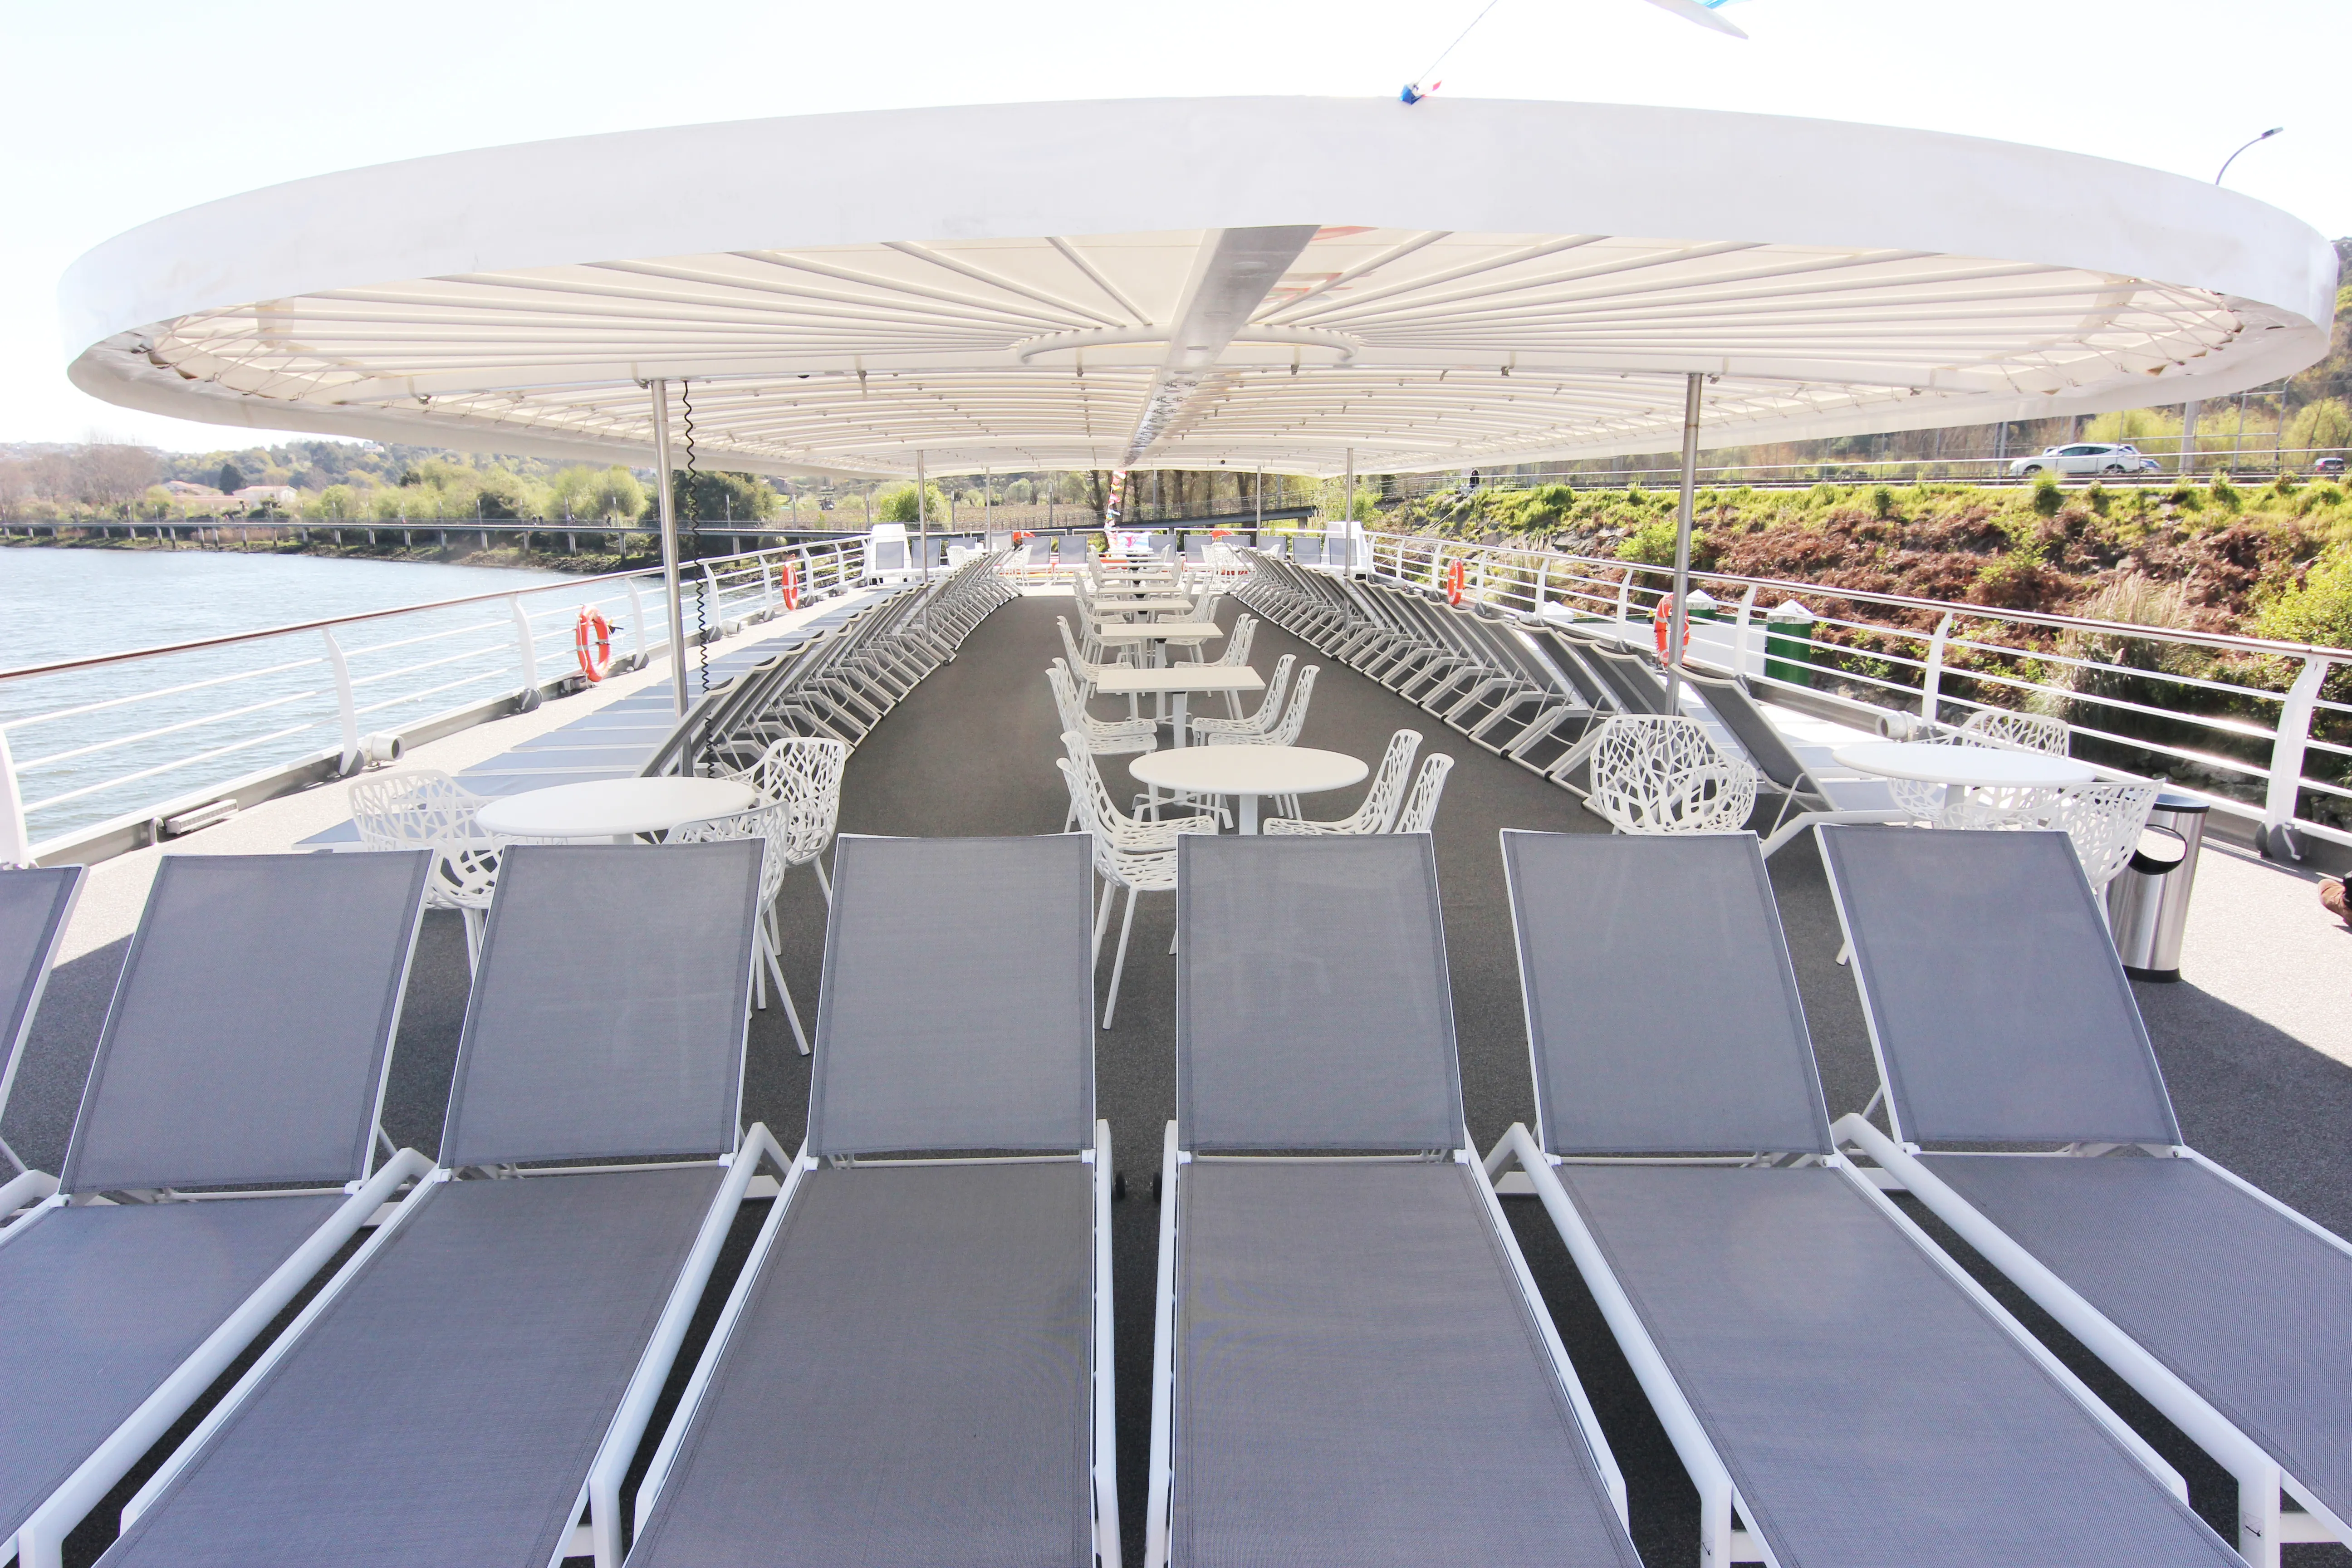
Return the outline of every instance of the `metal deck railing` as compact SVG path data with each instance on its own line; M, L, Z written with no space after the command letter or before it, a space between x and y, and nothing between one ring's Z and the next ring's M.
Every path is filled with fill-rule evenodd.
M1690 657L1737 670L1764 693L1831 692L1867 706L1954 722L1984 707L2027 708L2065 720L2078 755L2118 772L2164 777L2221 810L2261 824L2352 847L2352 704L2324 694L2332 670L2352 665L2352 650L1954 603L1787 580L1694 571L1691 581L1716 600L1715 619L1694 619ZM1654 614L1672 590L1669 568L1544 550L1473 544L1423 536L1368 533L1369 569L1383 580L1444 591L1460 563L1462 597L1512 610L1612 622L1630 638L1652 641Z
M102 857L219 820L237 808L323 778L342 776L387 753L394 736L410 745L534 705L579 676L579 621L593 611L615 627L610 652L644 660L668 651L660 573L637 570L0 671L0 864ZM867 568L862 534L685 563L682 575L688 637L720 633L808 599L834 595L863 580Z

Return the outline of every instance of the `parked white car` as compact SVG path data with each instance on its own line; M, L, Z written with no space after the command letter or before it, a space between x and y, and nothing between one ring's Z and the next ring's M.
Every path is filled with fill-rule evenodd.
M2011 477L2032 477L2047 471L2060 476L2119 475L2162 471L2158 459L2141 454L2130 444L2078 443L2044 449L2042 453L2011 460L2007 470Z

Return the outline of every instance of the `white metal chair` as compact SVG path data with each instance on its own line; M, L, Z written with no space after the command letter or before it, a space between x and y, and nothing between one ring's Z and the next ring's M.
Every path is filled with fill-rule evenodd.
M1237 616L1234 626L1220 657L1210 663L1223 668L1243 668L1248 666L1257 622L1256 617L1245 614ZM1223 694L1230 718L1239 718L1241 714L1238 693L1229 690Z
M1132 926L1137 895L1142 891L1174 891L1177 884L1176 839L1185 834L1215 832L1214 823L1207 817L1184 818L1167 823L1142 823L1121 813L1108 795L1091 755L1086 752L1083 737L1073 731L1063 736L1068 755L1055 760L1066 780L1081 825L1093 839L1095 868L1105 883L1095 927L1095 949L1097 958L1117 890L1127 889L1127 904L1102 1023L1105 1029L1112 1026Z
M680 825L667 835L668 843L696 843L755 837L764 842L759 893L759 915L755 921L755 960L753 967L753 1007L767 1006L767 983L772 978L801 1054L809 1055L811 1048L782 970L772 908L789 866L790 820L795 803L787 797L730 816Z
M1436 752L1424 760L1412 789L1390 830L1400 835L1431 832L1447 776L1454 764L1453 757Z
M1065 732L1082 734L1092 755L1134 755L1157 750L1156 721L1147 718L1120 721L1100 721L1087 712L1076 683L1063 659L1055 659L1046 672ZM1080 815L1074 798L1064 830L1068 831L1076 826Z
M1588 803L1621 833L1735 832L1744 826L1756 801L1756 773L1746 762L1725 757L1698 721L1681 716L1617 715L1605 723L1591 760L1592 792Z
M1276 817L1263 822L1261 831L1266 835L1287 836L1386 833L1397 816L1423 738L1417 731L1403 728L1394 732L1360 807L1345 818L1320 820Z
M1319 667L1309 665L1299 671L1279 720L1269 728L1253 732L1242 732L1218 737L1221 743L1278 746L1296 746L1307 716ZM1194 729L1199 733L1201 723L1195 722ZM1212 720L1205 722L1215 724L1220 721Z
M2085 785L2069 785L2030 792L2036 799L2012 805L1966 825L1979 827L2056 830L2067 833L2094 893L2101 892L2131 859L2162 785L2154 782L2102 782Z
M1960 728L1961 743L1981 744L2026 750L2063 756L2068 754L2072 731L2064 721L2050 715L1989 708L1972 714Z
M1096 686L1103 671L1125 664L1124 657L1113 661L1097 662L1085 658L1066 617L1056 616L1056 623L1065 649L1069 669L1074 679L1081 682L1081 698L1092 698L1096 693ZM1129 719L1138 717L1136 698L1131 694L1129 699Z
M1279 657L1266 682L1261 703L1253 713L1228 719L1195 718L1191 721L1191 728L1199 743L1240 743L1242 737L1268 731L1279 720L1296 656L1286 654Z
M833 894L822 856L832 844L837 824L842 784L850 747L837 739L790 736L772 742L751 765L727 777L753 789L758 805L783 805L789 807L783 825L782 872L803 864L813 865L828 904ZM763 918L773 920L772 897L762 903Z
M470 966L478 963L483 925L495 888L500 844L479 833L474 816L490 798L469 792L444 771L427 768L362 778L350 784L347 798L362 844L369 850L433 849L436 858L425 894L426 907L458 910L465 923Z

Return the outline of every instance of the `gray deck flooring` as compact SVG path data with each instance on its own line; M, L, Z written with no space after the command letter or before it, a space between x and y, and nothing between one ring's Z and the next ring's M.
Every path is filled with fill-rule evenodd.
M1503 827L1597 833L1605 826L1569 794L1473 746L1425 713L1266 624L1260 628L1253 662L1264 668L1286 651L1324 668L1301 742L1374 758L1393 729L1411 726L1457 762L1434 829L1469 1125L1481 1148L1535 1109L1496 832ZM853 753L844 795L844 832L934 836L1057 832L1067 805L1055 768L1058 726L1043 671L1060 649L1053 617L1073 613L1067 597L1031 596L1002 607ZM2137 988L2189 1138L2208 1153L2344 1235L2352 1229L2352 1066L2197 982ZM1131 1196L1114 1209L1122 1500L1129 1561L1139 1561L1144 1511L1157 1215L1147 1194L1174 1094L1172 894L1142 899L1117 1026L1097 1035L1098 1113L1109 1119ZM1629 1482L1635 1541L1651 1568L1696 1563L1696 1498L1547 1220L1531 1202L1506 1205ZM1841 940L1824 878L1809 843L1780 854L1770 865L1832 1113L1860 1108L1876 1084L1851 975L1833 962ZM463 937L454 916L427 918L393 1068L387 1123L394 1138L431 1152L438 1131L467 991ZM7 1131L20 1152L54 1168L121 948L118 942L61 966L47 997ZM744 1110L794 1147L805 1120L808 1068L773 1007L753 1018ZM2027 1307L2020 1313L2189 1477L2199 1510L2227 1533L2233 1491L2227 1479ZM813 874L789 878L782 902L786 971L806 1017L813 1017L825 910ZM2292 1568L2352 1561L2337 1547L2289 1547ZM1707 1008L1704 993L1659 997L1660 1007ZM1316 815L1351 808L1353 790L1319 798ZM599 940L626 941L625 915L617 910ZM1019 938L975 931L975 942Z

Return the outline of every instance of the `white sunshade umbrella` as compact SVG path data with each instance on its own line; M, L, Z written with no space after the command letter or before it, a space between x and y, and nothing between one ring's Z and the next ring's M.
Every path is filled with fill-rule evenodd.
M1950 135L1708 111L1554 103L1255 99L1041 104L818 116L620 133L457 153L300 181L195 207L120 236L78 261L63 287L75 383L108 401L196 420L583 460L646 462L665 442L665 383L691 381L698 450L730 469L898 478L995 467L1413 472L1684 448L1673 656L1678 661L1696 450L1723 446L2092 412L2229 394L2296 371L2326 353L2336 274L2333 247L2293 217L2227 189L2105 161Z

